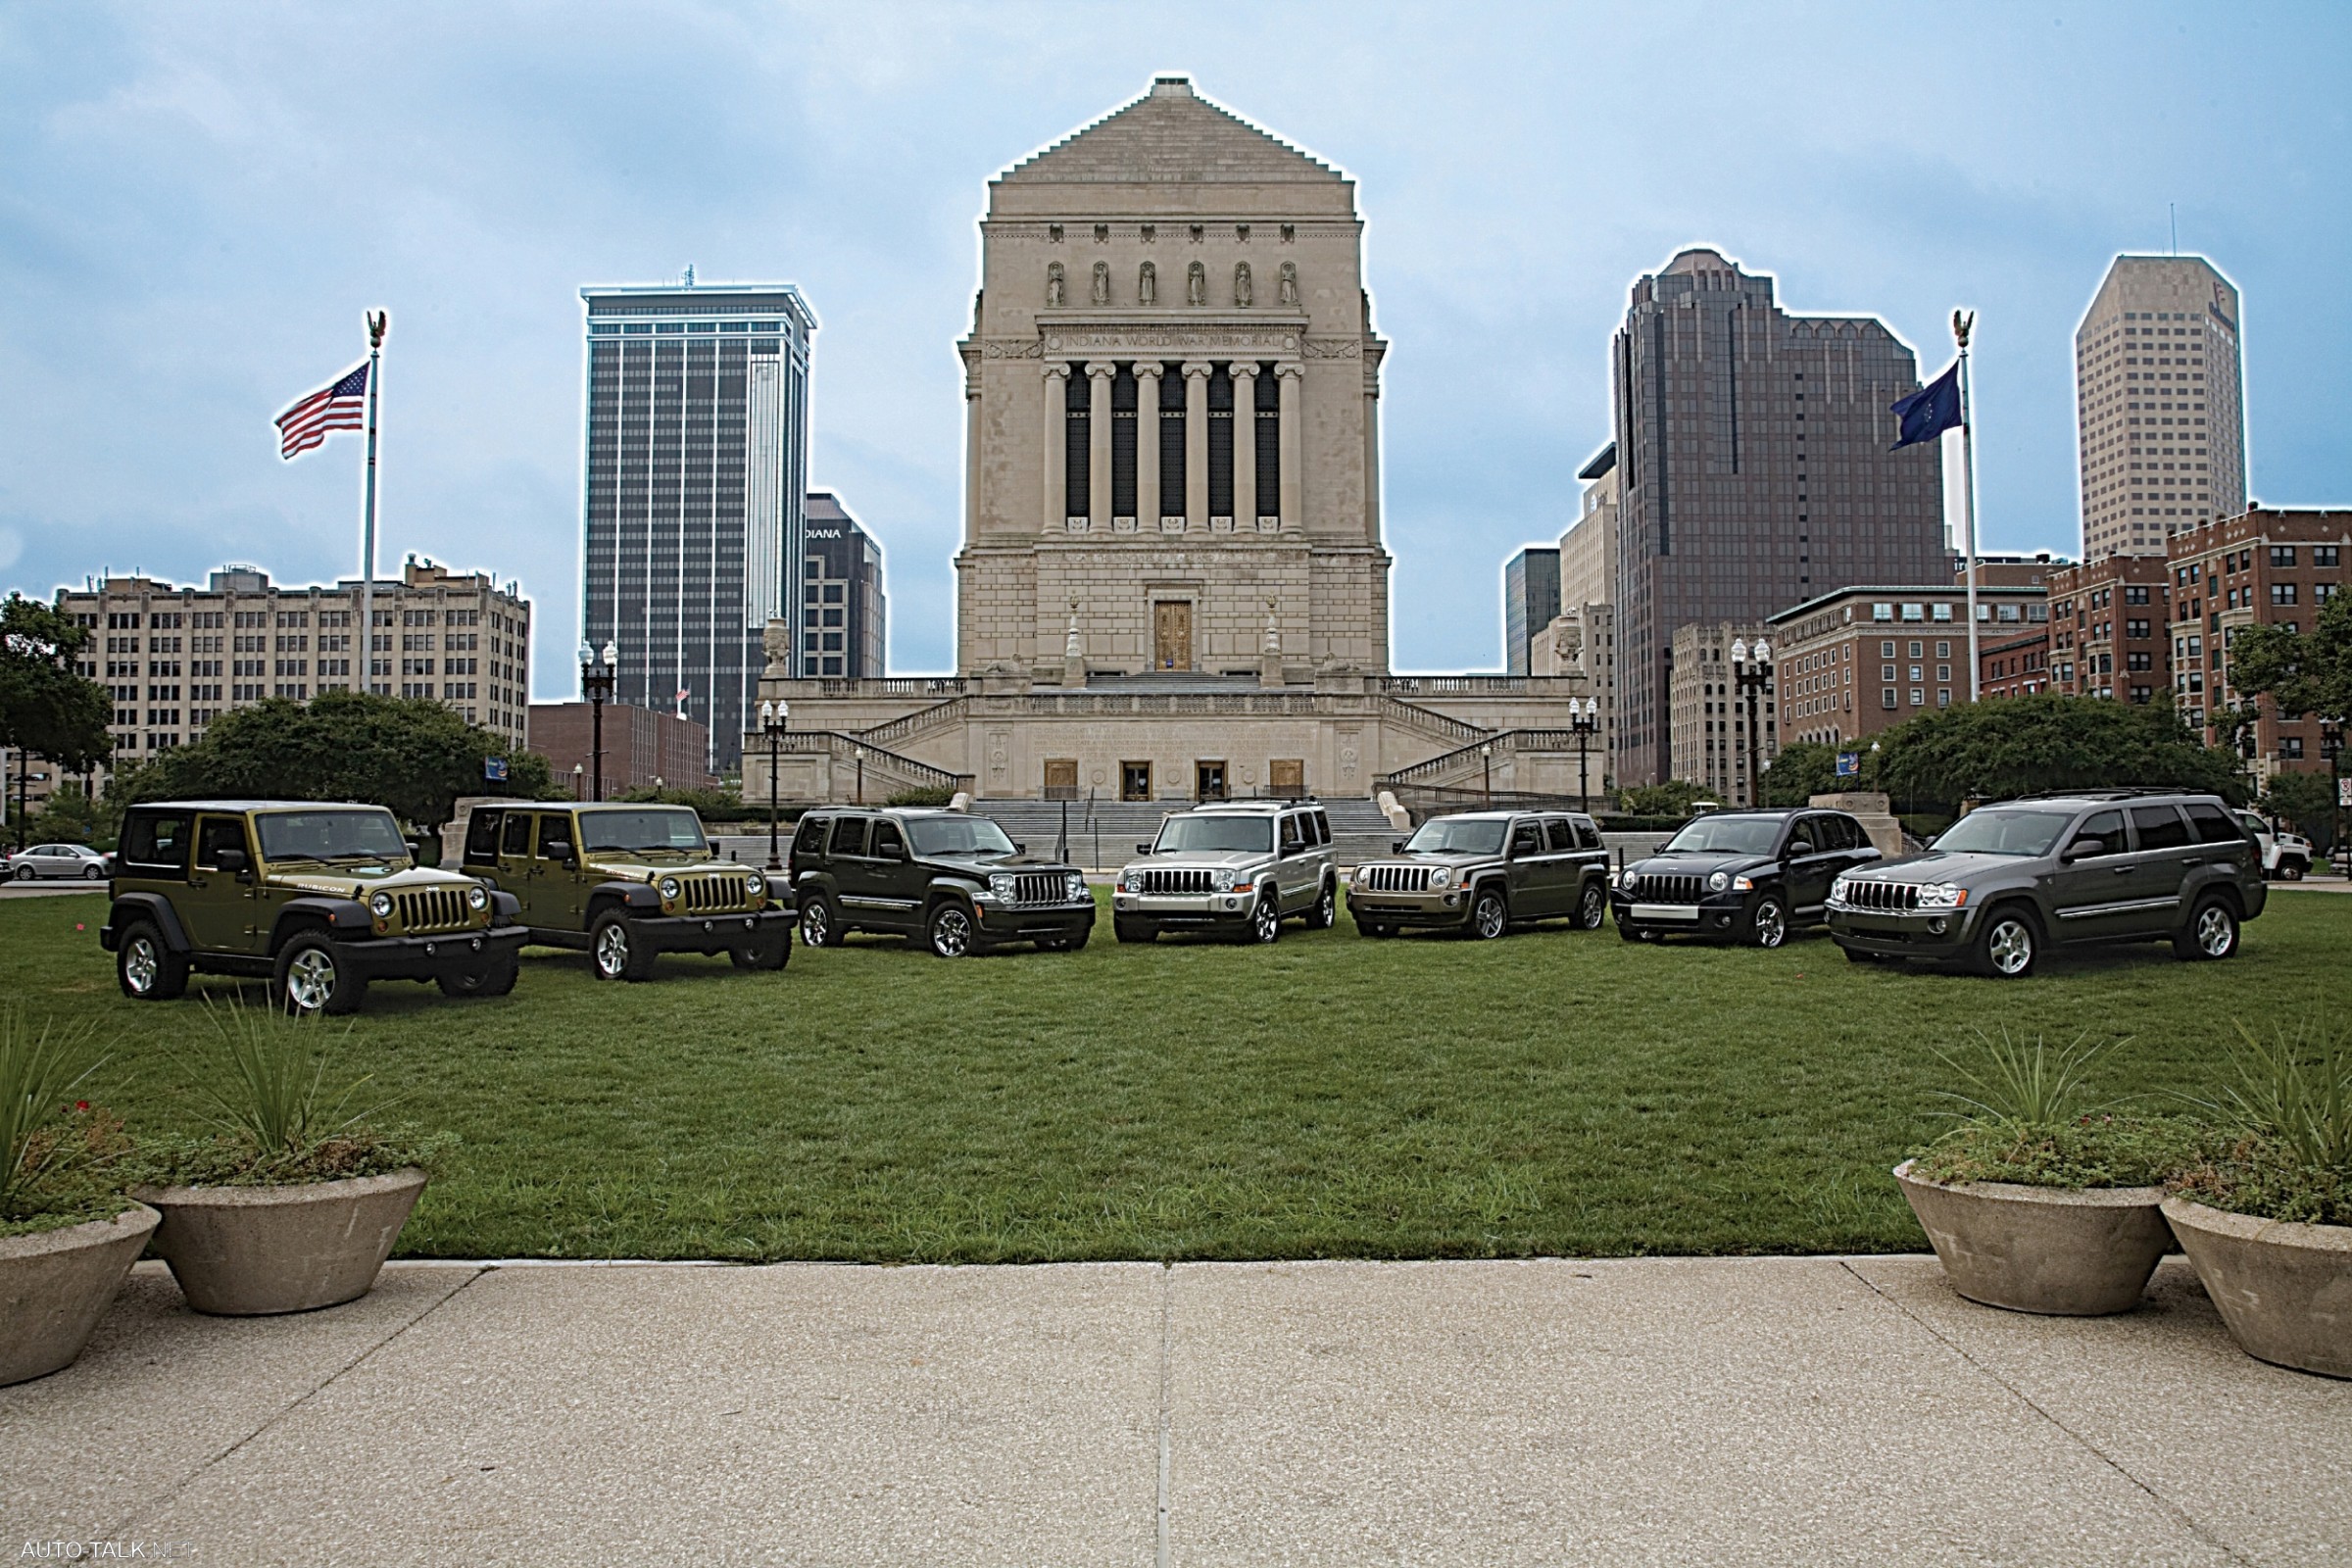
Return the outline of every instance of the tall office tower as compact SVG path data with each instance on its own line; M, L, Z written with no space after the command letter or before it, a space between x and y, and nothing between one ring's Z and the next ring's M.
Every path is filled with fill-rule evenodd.
M1888 405L1920 387L1912 351L1875 318L1793 316L1775 304L1772 277L1748 274L1712 249L1681 252L1661 273L1641 277L1612 349L1614 422L1620 482L1616 776L1621 784L1655 783L1672 775L1671 681L1675 630L1691 622L1752 624L1834 587L1865 583L1931 583L1949 576L1939 446L1931 442L1889 452L1898 425Z
M2246 511L2246 473L2238 291L2202 257L2118 256L2076 332L2083 560L2091 563L2116 554L2164 555L2168 537Z
M833 493L820 491L808 494L803 597L806 616L801 634L801 673L807 676L863 678L883 677L886 666L886 613L881 550Z
M710 730L712 773L734 767L764 662L761 637L770 618L792 618L796 650L803 587L809 347L816 320L796 288L766 285L586 287L587 389L583 639L595 649L613 642L620 658L616 701L692 717Z
M1560 613L1560 551L1555 547L1526 547L1505 564L1503 590L1506 673L1522 676L1530 672L1529 644Z

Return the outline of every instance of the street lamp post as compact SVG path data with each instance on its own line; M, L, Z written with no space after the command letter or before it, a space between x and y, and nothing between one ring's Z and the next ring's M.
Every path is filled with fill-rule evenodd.
M592 744L590 760L593 801L603 801L602 745L602 708L612 698L617 672L617 647L608 639L601 651L601 662L598 651L584 641L579 648L582 693L592 706Z
M1482 760L1482 792L1486 805L1492 806L1492 763L1493 748L1491 743L1481 743L1480 754Z
M855 804L862 806L862 779L864 752L861 746L854 746L854 756L857 767Z
M1584 699L1580 707L1579 700L1572 698L1569 705L1570 726L1578 740L1580 778L1580 811L1589 812L1588 746L1590 738L1598 731L1598 706L1596 698Z
M760 713L760 730L767 742L769 768L770 844L766 869L772 871L783 869L779 852L778 759L780 743L788 724L788 704L780 699L771 703L763 700Z
M1751 648L1745 639L1736 639L1730 650L1738 691L1744 698L1747 764L1744 804L1751 808L1760 804L1760 746L1759 698L1770 693L1773 671L1768 641L1758 636Z
M575 762L572 771L572 779L575 801L585 800L584 783L584 767L582 763Z

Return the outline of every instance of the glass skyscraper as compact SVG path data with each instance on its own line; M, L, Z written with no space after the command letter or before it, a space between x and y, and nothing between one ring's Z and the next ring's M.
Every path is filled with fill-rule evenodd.
M763 633L770 618L790 617L797 652L803 608L809 350L816 319L796 288L782 284L687 286L585 288L587 367L583 640L616 645L621 665L614 700L690 717L709 726L711 772L733 769L764 662Z

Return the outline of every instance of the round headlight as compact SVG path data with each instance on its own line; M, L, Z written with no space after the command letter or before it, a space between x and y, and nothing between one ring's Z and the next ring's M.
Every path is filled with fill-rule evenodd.
M665 875L659 880L658 891L663 900L676 900L681 894L681 885L677 877Z
M389 917L393 913L394 902L390 895L379 891L372 895L369 901L369 907L374 916L380 919Z
M1619 872L1619 885L1622 889L1630 892L1638 886L1640 876L1634 871L1629 869Z
M1213 879L1213 888L1219 892L1231 892L1236 884L1236 873L1231 869L1221 869L1215 872Z
M1000 899L1009 900L1013 897L1015 885L1014 878L1010 873L993 873L988 880L989 891L992 895Z
M1073 901L1083 900L1089 897L1087 884L1083 874L1075 871L1068 874L1066 886L1067 897Z
M489 905L489 894L479 883L468 888L466 896L468 906L478 912Z
M1708 884L1710 891L1719 892L1723 891L1730 885L1730 876L1728 872L1719 871L1709 875Z
M1833 882L1830 896L1834 899L1842 901L1846 898L1851 885L1851 878L1844 876L1840 876Z
M744 895L748 903L756 906L763 901L764 893L763 879L755 877L747 880L744 885Z

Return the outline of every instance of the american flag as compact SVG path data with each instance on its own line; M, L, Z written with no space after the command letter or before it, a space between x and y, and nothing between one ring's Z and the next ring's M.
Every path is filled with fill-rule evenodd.
M287 460L323 444L329 431L363 428L368 366L363 363L328 386L299 400L274 420L281 433L281 458Z

